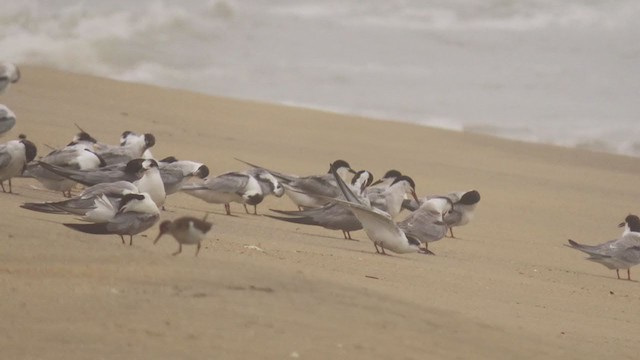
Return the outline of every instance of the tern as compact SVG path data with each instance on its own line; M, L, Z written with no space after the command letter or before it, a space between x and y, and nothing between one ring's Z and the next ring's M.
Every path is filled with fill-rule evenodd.
M138 234L152 227L158 221L160 212L158 208L149 195L145 193L139 193L124 195L117 210L109 208L109 202L102 203L98 202L99 206L104 206L104 211L109 213L115 210L112 217L106 216L105 222L90 223L86 224L68 223L64 223L63 225L74 230L86 233L103 235L112 234L120 236L123 244L125 244L124 236L129 235L129 245L132 245L133 236Z
M597 245L589 245L581 244L569 239L569 245L565 245L583 252L589 255L588 260L599 263L612 270L616 270L617 278L620 279L619 269L627 269L627 279L631 281L630 268L636 265L640 264L640 219L635 215L628 215L623 222L617 226L624 227L629 230L622 237Z
M0 145L0 186L5 193L7 191L3 183L8 180L9 193L12 193L12 186L11 179L22 174L25 169L27 164L35 158L37 154L37 147L23 135L21 135L19 140L12 140L6 143Z
M362 226L360 222L349 208L335 203L329 203L321 207L295 211L289 211L270 209L272 211L288 216L286 217L267 215L267 216L275 219L299 224L321 226L328 229L335 230L341 230L345 239L352 240L351 233L353 231L361 230ZM373 182L373 175L367 171L358 171L351 181L351 188L354 193L361 196L365 190ZM366 202L366 197L360 199Z
M453 203L453 207L449 212L445 214L444 220L447 224L450 237L455 238L452 228L468 224L474 217L476 207L481 198L479 192L475 190L455 192L444 195L429 196L418 200L420 201L410 200L404 200L402 207L414 212L420 205L429 200L435 198L447 198Z
M408 236L401 230L387 213L372 207L361 200L354 194L340 177L335 168L331 165L331 171L336 181L346 200L334 199L331 201L347 206L351 210L361 223L366 234L373 243L377 253L387 255L385 249L398 253L403 253L420 252L420 242L414 238Z
M423 203L419 208L414 211L405 219L397 224L400 229L405 233L408 238L412 238L417 240L425 245L424 252L428 254L436 255L428 249L428 243L437 241L445 237L448 227L444 220L445 215L452 209L453 205L449 198L434 198Z
M321 207L328 202L325 198L334 198L340 196L340 192L330 170L327 174L306 176L303 177L276 172L238 159L236 159L252 167L265 169L279 180L285 188L285 194L297 205L300 210L307 208ZM336 168L337 173L345 182L351 176L356 173L346 161L342 160L337 160L333 163Z
M163 221L160 225L160 231L153 243L156 244L164 234L170 234L175 238L179 245L178 250L171 254L175 256L181 253L183 244L192 245L194 244L198 246L194 255L197 256L201 247L201 241L210 230L213 224L206 221L206 215L204 219L198 219L190 216L186 216L170 221Z
M164 186L166 194L169 195L178 192L189 178L196 177L203 179L209 176L209 169L205 164L187 160L178 160L174 157L168 157L159 161L158 162L160 173Z
M86 186L90 186L102 183L109 183L119 181L128 181L134 184L138 188L140 192L148 193L156 204L160 207L163 205L166 199L166 193L164 189L164 184L158 168L158 163L152 159L139 159L129 160L126 164L116 164L90 170L78 170L66 169L42 162L38 162L44 168L57 174L77 182Z
M128 194L134 193L139 193L138 188L130 182L124 181L119 181L112 183L105 183L97 184L86 189L79 195L73 198L61 201L37 203L25 203L20 206L29 210L47 213L62 214L69 214L82 216L83 220L94 221L102 215L104 209L100 206L105 206L108 201L113 208L118 208L123 197Z
M263 198L267 196L272 194L277 197L282 197L285 191L281 183L271 174L267 170L260 168L251 168L253 169L246 170L245 173L254 177L258 182L260 186L262 192ZM253 204L254 208L254 215L257 215L257 204ZM243 203L246 212L249 213L245 203Z
M126 162L138 158L142 158L145 151L154 146L156 140L154 134L146 134L138 135L129 131L125 131L122 136L121 141L121 145L116 146L101 144L97 144L95 149L98 154L104 158L108 165ZM123 137L127 141L122 141Z
M182 186L181 190L190 195L209 203L224 204L225 211L227 215L231 215L230 206L231 201L251 205L258 205L263 199L263 193L260 185L258 181L254 176L240 172L228 172L215 177L210 177L199 183L189 183Z
M76 183L75 181L66 178L48 170L40 165L41 162L67 169L76 170L89 170L106 166L106 162L97 154L93 151L91 147L83 142L78 142L59 150L55 150L39 160L39 162L33 162L29 163L23 176L32 177L39 181L44 187L50 190L62 192L65 197L71 197L71 190Z

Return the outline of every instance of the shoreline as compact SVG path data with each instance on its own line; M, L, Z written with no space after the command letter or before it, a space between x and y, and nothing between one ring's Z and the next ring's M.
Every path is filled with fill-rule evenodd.
M268 106L280 106L286 108L325 113L337 117L366 119L370 121L380 121L412 125L434 129L489 137L509 141L514 141L519 143L558 147L563 149L576 150L582 150L599 154L607 154L640 159L640 153L634 155L618 149L605 148L611 144L601 144L593 141L592 145L584 144L564 145L556 143L550 140L538 140L532 141L523 139L521 135L496 135L489 132L493 129L507 133L515 129L500 128L495 125L478 123L466 125L454 119L428 117L424 119L415 119L405 118L400 115L384 114L384 111L370 110L359 112L332 106L316 105L287 100L273 101L240 97L226 97L222 95L202 92L180 87L166 87L151 83L141 83L130 80L123 80L115 78L107 78L87 73L69 71L51 68L45 65L27 65L27 67L40 68L47 68L53 71L89 77L101 78L127 84L147 86L166 90L190 93L196 95Z

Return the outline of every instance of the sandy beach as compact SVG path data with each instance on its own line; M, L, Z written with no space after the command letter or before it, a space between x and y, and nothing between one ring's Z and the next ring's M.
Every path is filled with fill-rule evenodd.
M592 245L620 236L618 225L628 213L640 213L640 159L636 158L503 140L491 137L289 107L234 100L25 66L21 81L0 97L17 115L17 126L0 140L5 142L23 133L38 146L40 156L69 142L80 126L102 142L116 143L124 130L153 133L158 141L152 151L157 158L172 156L207 163L212 175L247 168L235 157L282 172L302 175L323 173L334 159L345 159L356 169L369 169L378 177L393 167L414 178L419 196L476 188L483 195L473 222L456 230L457 239L444 239L429 246L437 256L414 254L379 256L362 230L353 234L358 241L345 241L340 232L285 223L262 216L246 215L239 204L232 204L233 216L225 216L222 205L211 205L181 193L169 196L161 220L212 212L209 219L215 224L196 259L194 247L185 247L181 256L171 256L178 244L168 236L153 246L157 226L134 239L134 246L123 246L117 236L92 236L67 229L60 223L76 221L71 217L35 213L18 207L24 202L62 199L60 194L42 190L34 179L13 179L15 195L0 193L2 208L0 243L0 354L6 359L85 359L89 358L184 359L479 359L636 359L640 350L640 320L636 309L640 299L640 267L632 269L633 281L616 280L615 272L585 260L583 254L564 246L569 238ZM269 198L257 208L262 215L270 208L295 209L289 198Z

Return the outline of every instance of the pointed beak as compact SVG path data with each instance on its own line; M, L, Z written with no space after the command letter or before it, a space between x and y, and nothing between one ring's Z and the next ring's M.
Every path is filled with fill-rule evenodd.
M153 242L154 246L156 244L161 237L163 234L164 236L164 232L160 232L156 238Z
M374 186L378 184L382 183L382 179L379 179L377 180L370 185L370 186Z
M411 194L412 196L418 204L420 204L420 200L419 202L416 192L413 190L411 190Z
M357 174L357 172L355 170L351 169L347 170L349 171L349 173L353 174Z
M620 222L622 223L618 224L619 229L620 228L625 227L626 223L627 222Z

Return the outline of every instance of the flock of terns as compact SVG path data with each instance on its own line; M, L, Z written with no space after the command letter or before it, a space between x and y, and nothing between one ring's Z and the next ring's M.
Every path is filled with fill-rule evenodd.
M330 164L328 172L320 175L299 176L278 172L237 159L250 166L249 170L226 173L210 177L208 166L198 162L167 157L156 161L150 151L156 140L152 134L141 134L125 131L116 145L100 143L79 127L79 131L65 147L54 150L36 160L37 147L23 135L0 146L0 185L3 192L12 193L11 178L24 177L34 178L46 189L61 193L64 199L52 202L24 203L21 207L34 211L56 214L70 214L81 218L81 223L63 223L67 228L90 234L117 234L124 244L127 235L131 246L134 236L151 228L159 221L168 195L181 192L213 204L223 204L226 214L231 215L230 203L241 203L249 214L248 206L253 206L253 214L257 214L257 206L268 195L280 197L286 194L298 210L271 210L277 215L265 215L277 220L341 231L345 239L351 239L351 232L363 229L378 254L387 252L434 254L427 248L430 243L453 235L453 227L467 225L473 218L475 209L480 200L479 191L472 190L418 198L412 178L395 170L390 170L376 182L369 171L355 171L345 160L337 160ZM619 269L627 270L627 279L631 279L629 268L640 263L640 218L630 214L620 226L626 227L622 237L599 245L583 245L569 239L569 246L588 254L588 259L615 270L619 278ZM212 227L206 216L202 219L189 216L161 222L154 244L166 233L177 239L180 248L173 255L180 254L183 244L197 246L196 256L200 249L202 240ZM0 62L0 94L21 78L17 65ZM16 125L16 116L8 107L0 104L0 135L9 131ZM72 196L78 183L85 187L80 194ZM397 221L404 210L409 213Z

